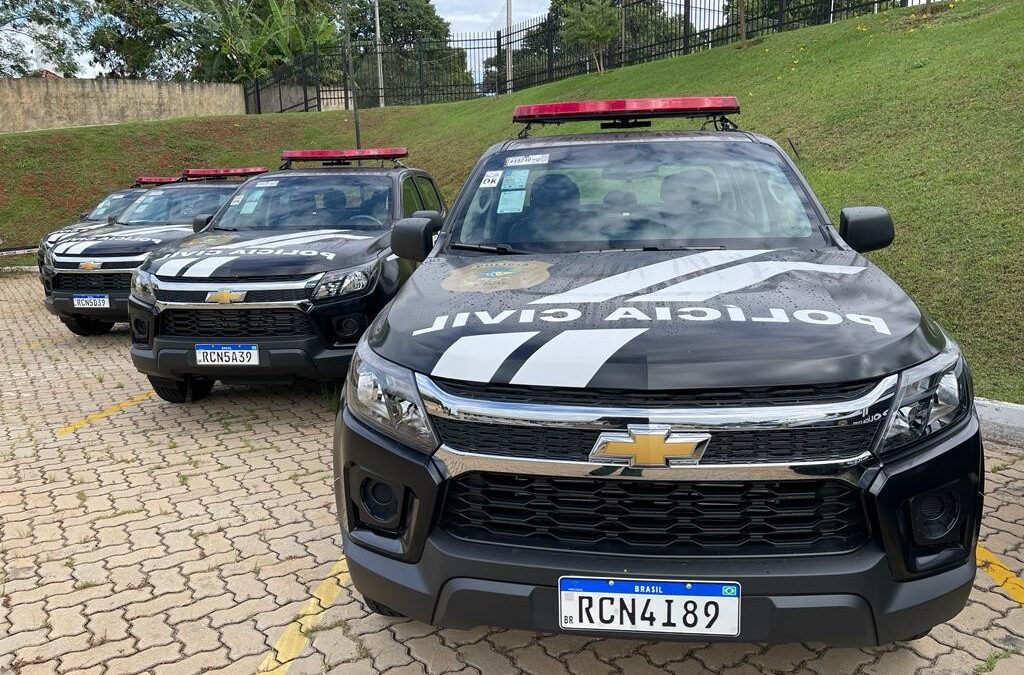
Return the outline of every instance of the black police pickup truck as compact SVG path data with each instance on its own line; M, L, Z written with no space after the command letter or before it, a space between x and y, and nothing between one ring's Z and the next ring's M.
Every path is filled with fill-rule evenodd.
M283 168L246 182L222 211L196 219L197 234L156 253L134 276L131 302L132 358L137 368L148 376L157 395L171 402L196 401L209 393L215 381L247 383L289 382L297 378L324 381L343 379L355 344L372 318L391 299L413 267L390 252L391 226L395 220L425 210L436 216L445 209L433 180L425 172L402 165L398 160L408 154L404 148L285 151ZM297 162L320 164L300 169L291 167Z
M140 265L154 249L192 233L191 225L194 215L214 211L230 197L239 184L234 178L262 173L265 167L240 169L200 168L185 170L179 178L140 177L141 184L158 184L140 195L112 221L57 237L51 243L47 237L41 244L42 260L40 274L44 289L46 307L75 334L88 336L106 333L115 323L128 320L128 298L132 271Z
M434 244L439 220L415 218L395 224L394 253L423 263L358 344L335 434L335 482L346 557L353 582L375 610L449 626L497 625L585 634L755 642L887 643L922 634L961 611L971 590L982 501L982 447L967 366L957 344L886 275L860 254L890 244L894 225L884 208L844 208L837 232L809 186L780 147L765 137L737 130L725 114L739 112L734 97L568 103L520 107L514 119L529 124L596 119L615 129L642 125L653 117L705 117L714 130L594 134L514 140L495 145L479 160Z

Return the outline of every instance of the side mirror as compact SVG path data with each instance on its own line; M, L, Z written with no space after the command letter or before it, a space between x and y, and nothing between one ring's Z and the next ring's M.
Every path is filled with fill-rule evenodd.
M109 215L106 220L107 224L114 224L117 220L118 215L116 214L114 215Z
M893 242L895 235L894 226L891 216L885 208L870 206L848 207L841 210L840 217L839 235L848 245L856 251L862 253L887 247Z
M417 215L397 221L391 231L391 247L394 254L402 258L419 262L425 259L433 247L433 235L442 227L442 222L438 213L433 211L419 211L415 214L431 214L421 217Z
M209 224L213 218L213 214L202 214L194 217L192 224L194 233L197 233L205 229Z
M84 211L80 213L80 220L86 220L88 217L90 212L88 211Z

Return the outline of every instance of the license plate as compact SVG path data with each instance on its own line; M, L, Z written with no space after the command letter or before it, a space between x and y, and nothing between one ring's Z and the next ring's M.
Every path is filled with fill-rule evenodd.
M578 630L737 636L740 628L740 584L733 582L688 581L579 577L560 577L559 582L559 624L562 629Z
M259 352L258 345L252 344L197 344L195 348L197 365L259 365Z
M75 294L72 298L74 308L110 308L110 300L108 295L104 294Z

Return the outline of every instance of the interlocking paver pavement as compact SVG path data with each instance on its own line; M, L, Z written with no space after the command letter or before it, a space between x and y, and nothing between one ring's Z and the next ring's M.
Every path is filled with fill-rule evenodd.
M291 656L275 673L476 673L495 674L793 673L802 675L994 672L1003 675L1024 671L1024 608L987 573L979 572L968 609L918 641L872 649L838 649L817 645L717 645L596 639L496 629L442 630L414 622L369 614L347 580L334 513L329 451L333 412L318 386L218 389L199 405L175 406L148 395L148 382L130 366L126 331L89 339L73 336L43 309L35 276L0 274L0 673L173 673L253 673L276 666L275 656ZM1024 451L988 445L989 488L981 541L1013 575L1024 574Z

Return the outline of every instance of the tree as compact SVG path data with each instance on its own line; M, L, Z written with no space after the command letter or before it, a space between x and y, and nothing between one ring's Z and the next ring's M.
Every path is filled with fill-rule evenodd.
M189 75L193 64L188 51L182 48L192 37L183 27L174 27L165 3L160 0L96 0L96 8L99 16L88 38L87 46L93 55L92 63L106 69L108 77L148 79L180 79Z
M561 32L562 38L567 44L582 44L588 48L600 73L604 71L602 52L619 33L620 10L612 5L610 0L585 0L577 6L566 6Z
M379 0L382 42L389 44L411 44L417 41L446 41L450 35L450 24L437 14L435 7L430 0ZM355 41L374 41L375 31L373 0L351 0L352 36Z
M0 77L23 76L35 71L43 62L65 75L73 75L79 70L75 59L82 51L84 40L82 28L92 17L93 10L91 0L0 0Z

